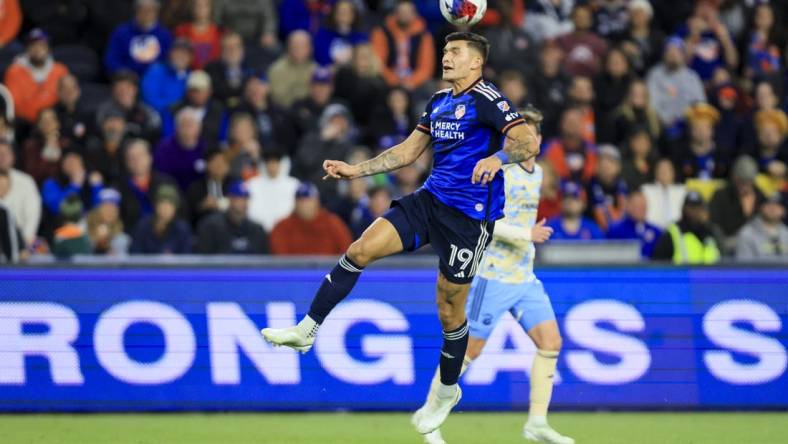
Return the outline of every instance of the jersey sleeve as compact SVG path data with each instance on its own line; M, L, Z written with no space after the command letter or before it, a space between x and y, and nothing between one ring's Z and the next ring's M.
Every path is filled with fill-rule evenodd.
M478 113L478 119L484 124L493 127L499 132L504 135L512 128L520 124L524 124L525 120L519 113L511 102L505 97L499 94L483 93L479 92L476 97L476 101Z
M424 111L420 117L417 124L416 129L417 130L428 135L431 135L431 120L432 106L435 99L435 95L434 94L427 104Z

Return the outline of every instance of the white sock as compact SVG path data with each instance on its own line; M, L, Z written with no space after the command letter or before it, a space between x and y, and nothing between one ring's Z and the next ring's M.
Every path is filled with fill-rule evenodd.
M456 393L457 388L457 384L450 385L446 385L442 383L440 383L437 388L437 397L445 399L454 397Z
M308 337L315 337L319 329L320 325L310 317L307 315L298 323L298 327L302 329L306 333Z
M542 425L547 424L547 421L546 416L538 415L529 415L528 418L527 422L528 424L537 425Z

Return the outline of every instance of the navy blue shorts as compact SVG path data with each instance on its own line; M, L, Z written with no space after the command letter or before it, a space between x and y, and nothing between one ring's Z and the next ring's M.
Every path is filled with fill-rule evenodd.
M457 284L467 284L471 282L478 269L481 258L492 237L494 221L483 221L472 219L460 211L444 204L437 199L428 191L420 189L415 192L392 202L391 207L383 216L392 223L399 235L405 251L414 251L429 243L440 257L439 268L446 279Z

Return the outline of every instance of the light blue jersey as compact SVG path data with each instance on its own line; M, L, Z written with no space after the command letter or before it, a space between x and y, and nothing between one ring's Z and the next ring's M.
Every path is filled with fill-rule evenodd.
M494 236L491 244L487 249L482 260L479 273L473 280L466 308L468 315L471 336L486 340L502 316L509 311L526 331L543 322L555 319L554 311L542 284L533 273L535 247L531 241L515 243ZM541 167L536 164L531 172L518 164L504 166L505 189L506 201L504 211L505 217L501 222L526 230L531 230L536 222L543 172Z
M504 218L500 222L530 231L536 222L543 172L541 166L535 165L533 171L528 171L520 163L503 166L504 176L506 201L504 209ZM491 245L487 248L480 267L480 274L483 278L514 284L533 281L535 277L533 273L533 268L535 249L532 242L513 243L494 236Z

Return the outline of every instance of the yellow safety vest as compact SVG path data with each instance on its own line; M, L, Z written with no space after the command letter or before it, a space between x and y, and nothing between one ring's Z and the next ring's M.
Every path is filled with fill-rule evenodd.
M671 224L668 229L673 245L673 262L676 264L713 264L720 260L720 253L715 241L710 237L706 239L705 243L700 240L696 235L690 232L686 233L682 233L677 224Z

